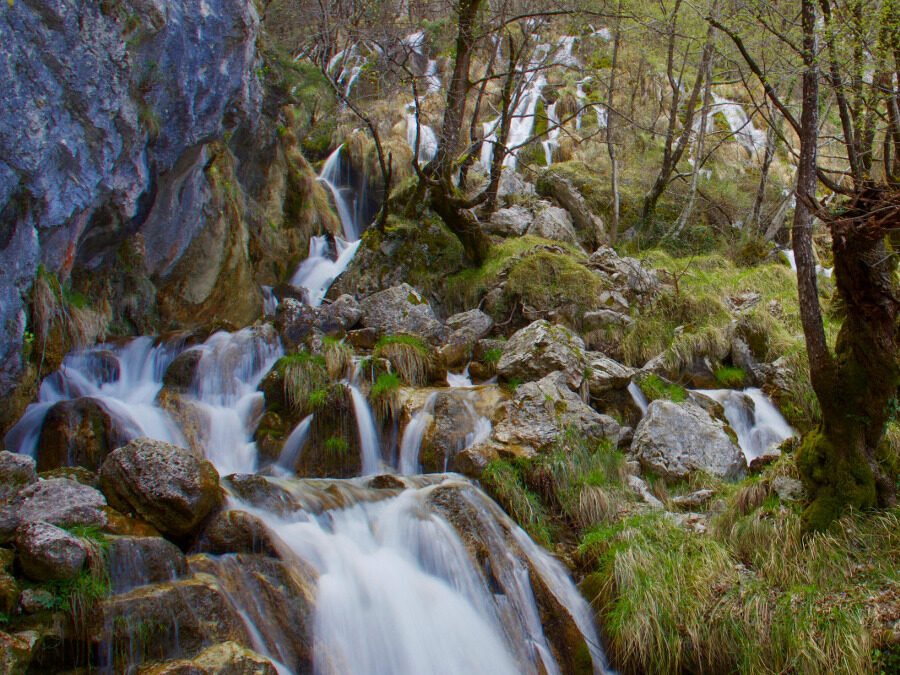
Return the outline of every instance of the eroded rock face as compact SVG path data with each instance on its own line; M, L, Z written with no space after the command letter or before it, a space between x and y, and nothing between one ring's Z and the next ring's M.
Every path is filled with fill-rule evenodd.
M564 327L551 324L545 320L538 320L516 332L503 347L503 353L497 365L498 374L507 379L517 379L521 381L530 381L537 380L553 372L565 371L567 383L573 388L579 387L582 381L588 364L583 341Z
M4 505L0 507L0 542L9 541L14 531L21 525L42 521L62 527L78 525L101 527L107 523L107 516L104 510L106 499L98 490L66 478L55 478L36 482L21 490Z
M445 341L450 333L450 329L439 321L427 300L408 284L404 283L371 295L362 301L361 308L363 313L361 321L363 326L374 328L381 334L409 334L418 336L434 344L439 344Z
M134 512L167 536L182 537L193 532L222 500L218 474L212 464L189 451L164 442L144 438L135 440L110 454L101 468L100 486L114 508L124 512Z
M23 525L16 531L14 542L19 563L25 574L34 581L40 582L70 579L76 576L84 565L87 555L86 547L79 538L58 527L45 522L34 522Z
M495 425L493 437L500 444L529 448L533 451L540 451L550 447L565 430L572 428L576 434L597 440L605 437L615 443L628 437L630 429L619 425L613 418L599 413L584 403L581 397L568 388L566 373L556 371L536 382L529 382L518 387L512 400L501 405L493 417Z
M37 481L35 462L30 456L0 450L0 503L4 502L13 496L20 490Z
M453 315L447 318L445 323L453 332L451 339L461 339L473 343L487 336L493 327L494 321L491 317L478 308Z
M107 455L129 440L100 402L91 398L83 397L56 403L49 410L42 426L38 443L37 470L42 472L61 467L81 467L96 472Z
M258 112L262 92L253 70L258 19L253 3L229 0L210 6L202 0L185 0L162 4L128 0L109 12L99 3L53 0L39 5L21 2L0 18L0 40L14 56L0 62L0 79L7 84L0 96L0 266L0 397L8 394L22 371L21 348L25 326L24 297L40 262L53 272L70 270L74 262L93 270L105 255L114 254L120 240L110 234L137 226L145 244L147 270L166 278L208 222L211 191L204 170L208 158L203 144ZM209 256L204 281L216 281L220 256ZM139 18L130 34L123 31L122 15Z
M671 481L682 480L695 471L705 471L720 478L733 480L741 478L746 472L746 463L742 451L726 432L724 424L714 419L704 410L692 402L678 404L665 400L659 399L652 402L643 418L636 428L631 448L633 453L643 467Z

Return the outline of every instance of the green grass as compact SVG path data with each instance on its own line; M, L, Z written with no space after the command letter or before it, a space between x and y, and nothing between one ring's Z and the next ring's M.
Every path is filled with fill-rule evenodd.
M495 365L501 358L503 353L503 349L499 347L491 347L485 351L483 358L483 362L488 365Z
M659 399L669 400L678 403L682 402L686 400L687 393L685 389L679 385L668 382L653 373L640 379L638 383L641 389L649 402Z
M374 410L381 420L397 419L400 409L399 390L403 385L403 381L397 374L384 372L380 374L370 390L369 399L373 406Z

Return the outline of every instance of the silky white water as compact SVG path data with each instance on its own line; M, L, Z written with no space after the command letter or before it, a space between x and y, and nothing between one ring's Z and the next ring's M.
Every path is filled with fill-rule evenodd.
M777 445L793 435L793 430L780 413L759 388L749 388L743 391L722 389L718 390L697 390L697 392L712 398L722 404L726 418L738 437L738 443L748 462L763 455L770 446Z
M112 418L124 437L130 439L147 436L182 445L186 442L179 429L155 403L156 396L162 387L162 377L167 367L182 349L178 342L155 344L151 337L139 337L123 345L102 345L67 355L58 371L45 378L40 387L37 402L29 405L21 420L5 435L4 442L8 451L35 455L42 424L49 409L56 403L81 397L90 397L100 403Z
M276 466L280 469L286 472L293 472L295 466L308 439L310 427L314 417L312 414L306 417L293 429L291 433L285 441L278 459Z
M448 477L437 485L406 489L395 497L368 502L362 500L346 508L315 514L305 510L282 518L232 500L232 505L254 513L302 560L317 572L314 653L315 672L325 674L371 674L468 673L515 674L561 673L544 632L529 573L529 566L568 612L584 636L593 657L595 673L607 671L588 607L559 563L538 547L481 491L460 478ZM477 565L454 527L431 502L437 489L454 489L465 507L477 520L475 536L487 546L489 578ZM507 547L510 537L516 542L518 550Z
M433 420L434 404L437 397L437 392L433 392L427 399L422 409L417 412L409 422L404 430L400 446L399 467L400 473L408 475L422 472L418 460L424 435Z
M646 413L649 404L645 395L637 383L631 381L628 386L627 390L636 406L639 408L642 415Z

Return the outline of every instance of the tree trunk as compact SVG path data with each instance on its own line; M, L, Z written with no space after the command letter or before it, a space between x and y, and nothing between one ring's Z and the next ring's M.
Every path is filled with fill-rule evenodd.
M458 29L454 67L448 90L446 106L440 135L438 150L434 162L435 169L440 179L449 183L453 165L453 160L458 146L469 86L469 77L471 57L476 40L476 19L482 0L460 0L457 13Z
M823 530L849 506L859 509L896 503L896 485L879 465L878 454L888 416L888 405L900 381L897 322L900 307L891 284L891 263L883 242L893 219L900 220L900 207L877 216L875 190L860 194L849 209L831 221L836 282L847 312L832 357L827 345L818 298L811 236L815 204L818 109L818 77L815 53L815 13L812 0L803 0L802 9L804 70L797 194L792 240L796 260L801 318L809 359L812 384L821 405L823 419L819 429L807 435L797 456L797 466L811 500L803 514L805 530Z
M620 215L620 199L618 175L618 163L614 137L614 129L615 115L613 107L616 79L616 73L621 36L621 22L622 0L619 0L616 18L609 87L607 99L607 117L606 140L608 155L610 159L611 169L612 217L609 229L610 242L615 243L618 235Z

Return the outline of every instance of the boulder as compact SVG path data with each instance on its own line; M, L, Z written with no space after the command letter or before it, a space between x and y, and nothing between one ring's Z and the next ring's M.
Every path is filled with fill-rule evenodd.
M634 323L634 319L627 314L611 309L600 309L600 310L585 312L582 318L582 328L585 333L601 330L610 327L625 327Z
M20 598L19 605L23 613L28 614L37 614L53 608L57 600L51 592L43 588L27 588L22 591Z
M361 321L363 326L375 328L380 335L391 334L409 334L418 336L434 344L444 343L452 331L438 320L427 300L406 282L393 287L369 296L361 304L363 315Z
M333 302L324 306L319 310L318 325L319 329L326 333L344 332L354 328L362 317L362 309L354 296L347 294L342 294Z
M256 474L233 474L223 479L232 493L241 500L255 507L283 516L292 513L300 508L299 502L285 489L276 483Z
M17 528L24 524L42 521L62 527L78 525L102 527L107 523L106 500L100 492L93 488L67 478L54 478L36 482L19 491L16 495L0 508L0 544L9 541Z
M194 382L198 366L204 354L203 349L193 348L185 351L175 358L166 370L163 377L163 383L167 389L180 393L189 392Z
M4 569L0 569L0 612L9 617L15 613L19 604L20 598L20 588L14 576L8 571ZM3 549L11 554L15 553L11 550Z
M318 313L316 309L298 300L291 298L286 298L279 305L276 311L274 324L287 352L295 351L317 325L318 319Z
M78 466L96 472L107 455L128 440L127 435L118 426L101 402L93 398L83 397L78 399L59 401L50 408L42 424L37 448L37 470L42 473L59 467Z
M278 671L268 659L233 641L227 641L207 648L191 659L180 659L144 667L138 669L138 675L277 675Z
M516 332L503 346L503 353L497 364L497 373L508 380L533 381L557 371L564 371L570 388L576 389L581 385L588 363L583 341L564 327L551 324L545 320L538 320Z
M635 431L631 450L644 469L652 471L669 481L682 480L695 471L705 471L716 477L733 480L741 478L746 472L746 463L743 453L731 437L726 433L724 424L712 418L704 409L690 401L679 404L658 398L651 403Z
M108 538L106 561L112 592L117 594L126 592L143 585L173 581L190 575L186 557L177 546L162 537L146 536L117 536Z
M606 241L606 230L601 218L597 214L593 213L582 195L567 178L551 170L544 173L536 182L537 191L542 196L554 199L563 208L570 214L575 229L580 242L589 250L593 250Z
M661 287L656 270L646 269L638 259L627 257L620 257L615 250L608 246L601 246L592 253L587 263L589 267L605 274L616 287L623 293L631 297L638 297L649 294L657 293Z
M241 510L228 510L217 513L210 520L196 545L196 550L217 555L232 553L260 553L273 557L280 557L279 547L276 539L261 520L253 515Z
M701 489L685 495L674 496L671 501L673 505L682 510L694 510L708 503L714 497L714 492L709 489Z
M580 396L569 389L567 376L562 370L546 376L537 382L529 382L518 387L512 400L501 404L494 416L494 440L506 446L523 446L534 451L541 451L552 445L563 432L570 428L578 435L595 440L606 438L616 444L629 437L630 428L620 426L613 418L599 413L584 403Z
M0 451L0 504L11 498L20 490L37 481L35 462L32 458L26 455L4 451Z
M632 368L623 365L608 357L600 352L588 352L588 374L587 378L591 396L600 397L612 391L626 389L637 371Z
M40 582L71 579L79 574L87 558L87 551L84 543L77 537L63 529L45 522L32 522L20 526L16 531L14 541L18 560L23 572L32 580Z
M453 332L452 337L461 338L473 343L486 337L494 326L494 320L487 314L478 308L453 315L446 319L445 323Z
M660 510L664 509L664 505L651 491L646 482L637 475L632 474L627 477L628 486L632 490L648 505L652 508Z
M567 243L580 249L581 247L574 229L570 215L566 210L552 205L547 202L542 202L539 206L532 221L527 230L528 234L555 241Z
M800 480L784 476L778 476L772 480L772 489L782 501L799 501L803 499L805 495L805 491L802 483Z
M533 219L531 212L523 206L515 205L508 208L499 209L493 212L489 220L483 224L484 230L491 234L495 234L506 237L519 236L525 234Z
M143 438L133 441L110 454L102 466L100 486L112 506L123 512L134 512L166 535L176 537L188 536L221 503L222 493L219 487L218 474L210 462L185 449L160 441Z

